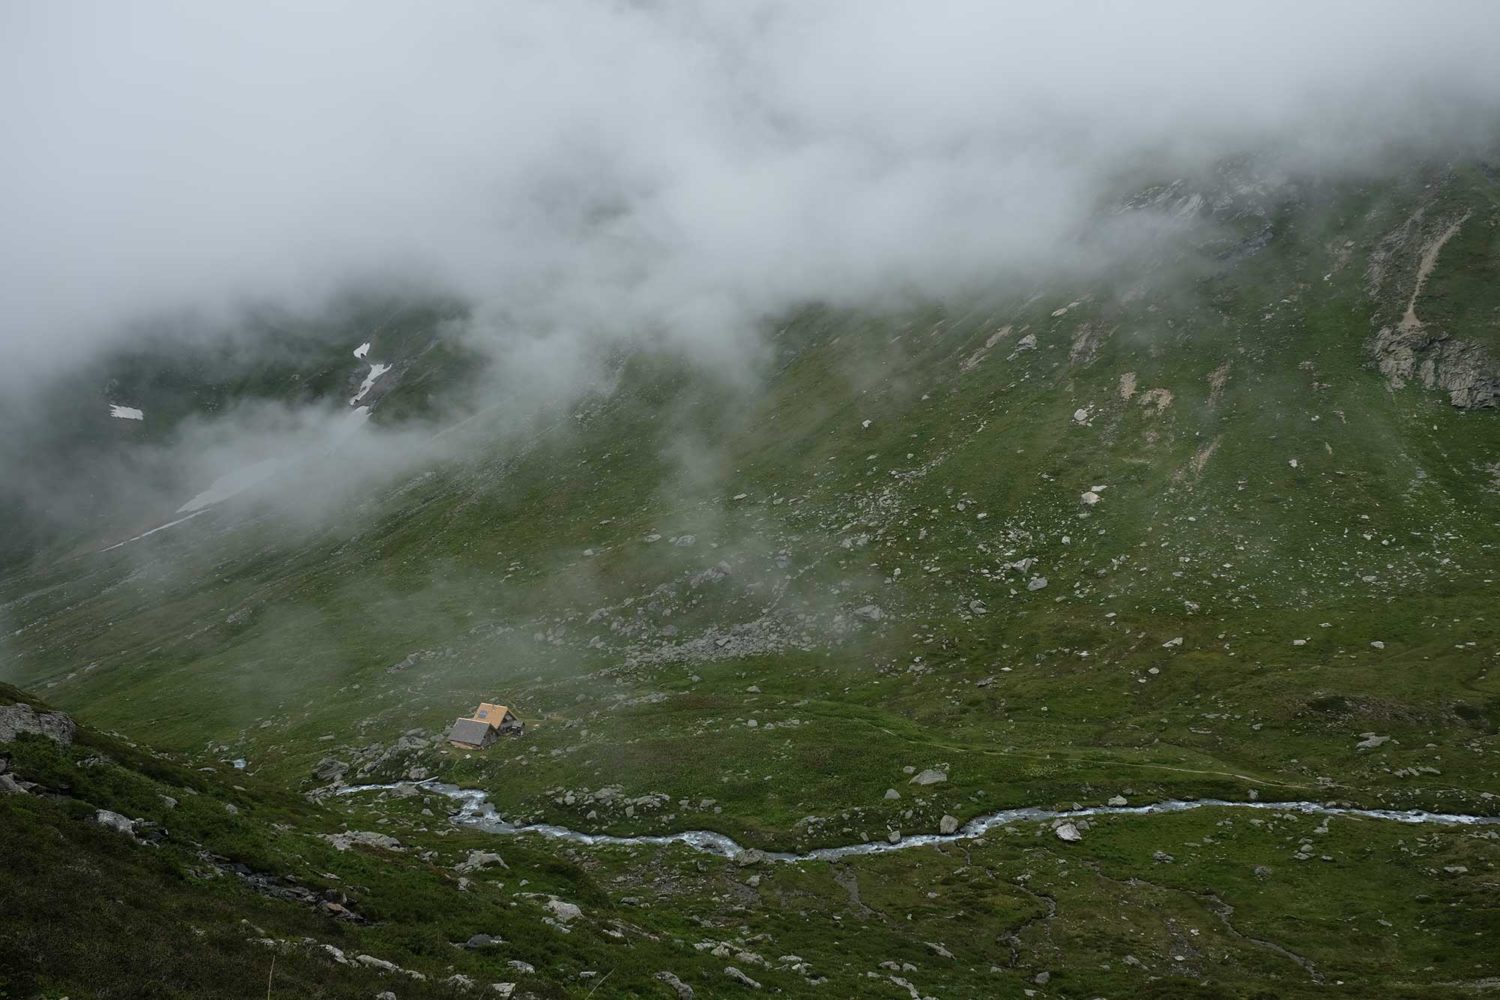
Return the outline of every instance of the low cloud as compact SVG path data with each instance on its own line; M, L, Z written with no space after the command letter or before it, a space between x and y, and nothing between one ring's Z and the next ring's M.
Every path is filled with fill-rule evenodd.
M1099 265L1144 232L1084 239L1125 178L1194 168L1229 154L1265 152L1294 170L1371 171L1394 148L1440 155L1492 140L1500 101L1500 6L1481 0L1447 0L1417 8L1390 0L1138 4L751 0L747 2L531 0L470 8L370 1L228 7L166 1L134 4L71 2L7 6L0 14L0 48L11 77L0 98L8 154L0 162L0 302L1 393L13 394L140 334L146 316L186 311L214 330L246 300L311 306L352 282L391 276L458 295L474 305L470 335L527 375L530 395L568 399L598 373L610 344L645 339L729 370L756 357L755 324L805 301L878 308L985 289L1000 281Z

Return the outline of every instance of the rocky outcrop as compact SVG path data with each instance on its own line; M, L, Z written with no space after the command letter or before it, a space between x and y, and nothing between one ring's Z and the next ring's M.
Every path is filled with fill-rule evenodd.
M1480 345L1452 338L1447 333L1431 331L1420 325L1403 325L1381 328L1370 344L1378 368L1395 389L1415 380L1428 389L1447 392L1451 405L1464 410L1500 407L1500 363Z
M1451 405L1463 410L1500 407L1500 363L1479 344L1455 338L1418 317L1418 301L1446 243L1458 233L1472 213L1467 213L1431 233L1422 248L1404 313L1398 321L1382 327L1368 344L1377 366L1394 390L1416 380L1428 389L1447 392ZM1423 212L1419 209L1403 227L1385 240L1371 264L1371 292L1380 294L1388 260L1396 257L1413 242L1413 230L1421 223Z
M0 743L14 741L21 733L33 733L52 740L61 745L71 745L78 729L72 719L63 713L49 712L38 712L28 704L18 703L0 707Z

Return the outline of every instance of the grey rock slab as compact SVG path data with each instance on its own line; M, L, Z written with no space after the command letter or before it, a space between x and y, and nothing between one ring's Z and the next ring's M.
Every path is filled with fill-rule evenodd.
M679 1000L694 1000L695 993L691 987L670 971L661 971L655 974L654 978L665 984L674 991Z
M19 703L0 707L0 743L14 741L21 733L30 733L42 736L61 745L69 745L73 742L77 727L70 717L62 713L37 712L29 705Z

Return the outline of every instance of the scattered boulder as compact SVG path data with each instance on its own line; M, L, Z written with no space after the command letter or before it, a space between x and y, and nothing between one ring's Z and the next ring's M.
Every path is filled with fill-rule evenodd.
M507 967L514 971L529 975L535 973L535 967L529 963L518 959L511 959L506 962Z
M28 794L27 790L16 780L12 774L6 773L0 773L0 795L5 795Z
M462 946L468 950L479 950L498 946L504 943L502 937L480 933L472 935Z
M923 770L910 779L909 784L914 784L920 786L929 786L949 781L947 771L935 768L929 768Z
M346 851L355 846L373 847L393 851L400 851L402 847L399 841L394 837L370 831L348 831L335 834L322 834L322 839L326 840L340 852Z
M1043 576L1031 577L1027 584L1027 591L1038 591L1047 587L1049 582L1047 578Z
M38 713L29 705L19 703L0 707L0 743L13 742L21 733L31 733L42 736L64 746L71 745L78 729L72 719L63 713L47 712Z
M1124 807L1128 805L1128 800L1122 795L1116 795L1111 797L1107 800L1107 804L1111 807Z
M134 837L136 830L136 822L118 813L100 808L96 813L93 821L98 825Z
M939 819L939 832L944 835L951 835L956 833L959 826L959 822L957 818L948 814L946 814Z
M561 923L566 924L582 916L581 908L575 904L554 898L548 901L546 906Z
M1045 986L1050 982L1051 976L1050 972L1045 970L1036 974L1033 978L1033 984L1040 986Z
M929 950L934 954L940 957L948 959L955 959L955 955L941 943L928 941L924 943Z
M761 984L734 966L726 966L725 971L726 976L742 985L755 989L761 989Z
M1054 833L1058 839L1067 842L1079 842L1083 839L1081 833L1076 825L1071 822L1064 822L1055 828Z
M661 971L655 974L654 978L663 983L674 991L679 1000L694 1000L695 993L692 988L670 971Z
M470 852L466 859L455 867L455 871L462 873L468 873L481 870L492 865L498 865L503 868L509 868L499 854L475 850Z
M1363 733L1359 734L1364 738L1356 744L1356 749L1361 751L1375 749L1390 741L1391 737L1383 735L1377 735L1373 733Z
M883 619L885 615L882 609L878 605L870 604L855 609L852 613L857 616L873 622L877 622Z
M888 788L884 795L884 800L892 801L901 799L901 796L899 792L893 788Z

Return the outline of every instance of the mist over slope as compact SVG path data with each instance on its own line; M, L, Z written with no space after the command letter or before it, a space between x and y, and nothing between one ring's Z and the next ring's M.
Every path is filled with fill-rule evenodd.
M0 41L26 84L0 98L18 152L0 167L9 225L0 236L0 420L0 696L0 831L43 877L5 876L18 912L0 914L0 995L201 995L209 944L255 973L215 986L228 996L714 996L765 989L793 996L1473 996L1493 986L1500 734L1496 576L1500 523L1500 25L1490 4L1200 6L565 3L460 13L381 3L217 14L189 5L61 5L4 12ZM480 701L505 702L528 726L480 754L448 745L447 728ZM490 829L456 820L453 787L494 806ZM97 909L68 908L75 886L119 885ZM980 837L941 839L1000 810L1020 811ZM693 830L740 845L717 855L681 842ZM150 923L159 958L130 947L132 921Z
M15 142L2 179L8 224L3 239L7 398L108 345L138 338L183 309L209 339L245 301L310 309L352 280L427 284L462 296L475 310L473 334L504 354L544 351L554 366L593 346L650 336L705 362L736 366L755 356L757 322L810 301L877 309L990 290L999 282L1105 268L1131 256L1162 220L1133 217L1102 238L1100 209L1139 187L1247 154L1328 177L1365 175L1415 151L1434 158L1486 148L1500 102L1490 46L1497 14L1487 3L1446 2L1415 19L1398 3L1277 4L1215 10L1176 2L1141 11L1106 5L884 4L607 4L570 2L510 4L503 12L418 12L401 4L331 4L311 13L273 5L223 21L183 4L63 4L6 13L9 62L28 86L10 89L0 112Z

